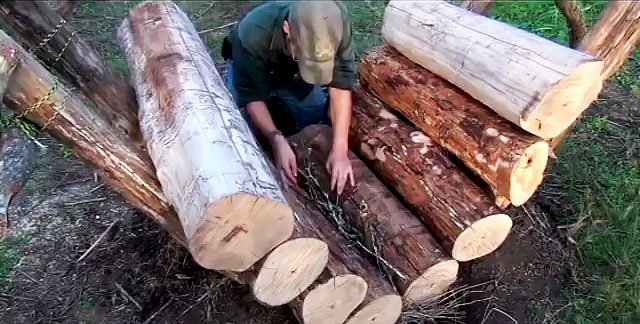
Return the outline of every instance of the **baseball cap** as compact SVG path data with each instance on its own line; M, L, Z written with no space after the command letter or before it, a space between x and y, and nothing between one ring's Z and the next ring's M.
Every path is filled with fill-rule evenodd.
M320 1L297 1L292 4L289 15L289 22L291 29L291 38L294 44L294 54L298 62L301 77L306 83L326 85L331 82L333 76L334 60L343 35L343 23L341 10L334 1Z

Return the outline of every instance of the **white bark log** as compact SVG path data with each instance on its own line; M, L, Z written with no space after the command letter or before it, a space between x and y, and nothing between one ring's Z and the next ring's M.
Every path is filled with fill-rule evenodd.
M598 77L603 68L603 62L591 55L574 50L552 41L490 18L472 13L464 9L444 1L410 1L390 0L383 17L382 33L385 41L416 63L446 79L505 118L527 131L544 139L552 138L570 125L596 98L602 87L602 80Z
M177 211L194 258L203 267L216 270L244 271L278 245L290 237L293 231L293 214L256 143L255 139L219 75L212 60L188 17L172 2L144 2L133 9L118 30L118 39L125 51L140 106L139 114L141 130L164 193Z

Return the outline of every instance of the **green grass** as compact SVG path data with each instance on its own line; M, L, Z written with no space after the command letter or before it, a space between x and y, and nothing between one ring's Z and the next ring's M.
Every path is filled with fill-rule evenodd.
M17 250L14 246L13 242L8 242L4 239L0 239L0 292L5 292L8 288L10 281L9 275L11 271L18 263L20 259L19 254Z

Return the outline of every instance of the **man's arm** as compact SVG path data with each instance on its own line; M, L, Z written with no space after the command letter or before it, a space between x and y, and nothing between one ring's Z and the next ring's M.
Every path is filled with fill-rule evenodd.
M347 154L348 150L348 137L352 111L352 95L351 90L329 87L330 109L330 116L333 127L333 150L340 154Z

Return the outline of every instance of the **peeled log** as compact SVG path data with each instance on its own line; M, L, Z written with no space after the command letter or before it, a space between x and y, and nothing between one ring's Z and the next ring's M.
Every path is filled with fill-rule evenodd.
M479 258L493 252L504 242L512 227L512 222L509 216L501 213L480 188L476 185L452 162L448 159L444 150L417 128L400 119L384 107L382 103L358 86L354 91L353 115L349 138L350 145L376 173L386 183L399 194L407 205L429 228L434 233L448 253L456 260L465 261Z
M391 0L386 7L383 19L382 34L386 42L413 61L452 83L505 118L527 131L544 139L553 138L570 125L596 98L602 86L599 76L603 66L602 61L591 55L574 50L552 41L485 16L475 14L445 1L411 1Z
M348 323L394 324L402 312L402 300L393 287L373 264L363 257L361 253L335 229L317 207L316 203L307 199L304 193L289 189L285 194L297 217L297 228L303 232L305 236L315 237L328 244L330 254L326 271L316 285L307 293L301 295L303 301L300 307L304 324L341 324L357 308L356 312ZM371 314L375 314L375 320L371 320Z
M458 263L447 255L423 224L395 197L366 165L353 153L349 151L349 156L358 188L342 195L339 199L331 198L332 201L339 201L346 221L359 235L369 251L379 251L379 257L385 262L378 262L393 279L396 286L408 303L420 302L441 294L457 279ZM318 182L311 185L324 192L329 192L330 176L323 166L330 152L332 145L332 128L325 125L312 125L289 138L299 160L298 167L312 170Z
M157 172L163 191L176 210L183 226L190 250L197 262L205 268L217 270L244 271L292 235L294 223L293 215L247 124L218 74L214 64L190 20L176 5L170 2L146 2L133 8L118 30L118 39L124 49L140 105L139 115L141 132Z
M531 197L542 181L544 170L547 164L549 147L546 142L522 130L499 116L444 79L414 63L389 46L386 45L370 49L361 59L360 72L362 83L391 108L398 111L442 147L453 153L466 165L483 179L493 190L497 200L503 197L516 206L522 205Z
M68 24L62 24L53 37L41 47L38 46L56 27L63 20L62 16L43 1L0 1L0 12L1 24L14 32L16 39L26 47L35 50L36 55L69 80L76 86L99 108L98 112L104 116L116 129L128 135L133 139L139 138L137 113L138 107L133 88L110 66L102 55L90 44L72 30ZM60 54L60 61L56 64L52 64Z

